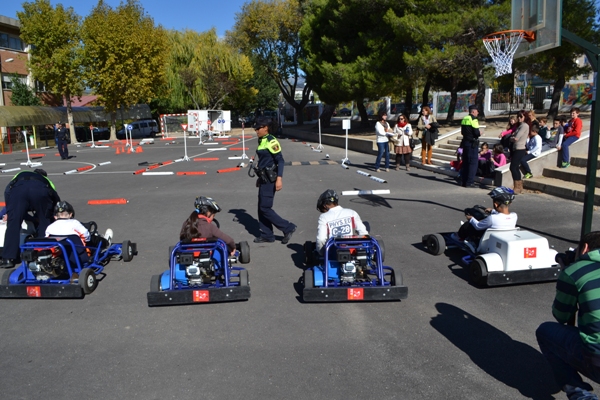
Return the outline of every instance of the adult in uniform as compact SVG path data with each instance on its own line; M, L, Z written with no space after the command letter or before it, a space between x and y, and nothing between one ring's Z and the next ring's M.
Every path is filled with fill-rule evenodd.
M259 171L259 177L257 181L257 185L259 189L258 196L258 216L261 235L253 240L257 243L275 242L273 230L273 226L285 233L281 243L287 244L291 238L293 233L296 229L296 225L282 218L272 209L274 201L275 192L282 189L282 178L284 166L284 160L281 151L280 145L276 138L271 134L272 128L272 119L267 117L257 117L254 127L258 137L258 147L256 153L258 160L255 168Z
M61 121L56 126L56 133L55 140L58 147L58 150L62 160L66 160L69 158L68 151L68 142L69 132Z
M29 211L34 211L38 221L37 232L37 237L44 237L46 229L53 219L53 212L54 206L60 199L53 184L47 177L47 172L39 168L34 171L23 171L16 174L6 188L4 194L7 213L7 224L1 268L12 268L19 257L21 224Z
M473 187L478 165L479 149L479 141L480 133L478 119L477 120L478 110L476 105L471 105L469 108L469 115L465 116L461 122L461 130L462 140L460 146L463 150L462 155L462 166L460 174L463 187Z

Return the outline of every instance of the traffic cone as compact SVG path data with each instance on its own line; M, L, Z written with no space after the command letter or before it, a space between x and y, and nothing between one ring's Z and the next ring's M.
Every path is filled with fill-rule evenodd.
M128 147L127 149L127 153L130 154L131 154L132 150L131 152L131 147Z
M114 154L120 154L120 152L119 147L116 147L116 153Z
M142 146L138 146L136 150L136 153L143 153L143 151Z

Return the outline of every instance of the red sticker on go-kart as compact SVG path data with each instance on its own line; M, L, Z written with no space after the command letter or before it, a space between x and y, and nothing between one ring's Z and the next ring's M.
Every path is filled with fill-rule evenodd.
M194 290L193 293L193 302L209 302L210 300L210 296L209 291L205 290Z
M536 258L537 254L537 248L533 247L534 248L524 248L524 258Z
M41 297L41 287L39 286L28 286L26 290L27 290L27 296L30 297Z
M362 288L348 288L347 291L348 300L363 300L364 298L364 289Z

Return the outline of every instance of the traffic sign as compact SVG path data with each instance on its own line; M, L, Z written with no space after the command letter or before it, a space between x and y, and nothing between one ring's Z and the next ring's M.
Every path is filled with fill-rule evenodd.
M182 127L184 131L186 131L188 126L187 124L181 124L181 128Z
M522 94L521 91L521 87L516 87L515 90L515 95L520 96Z
M207 122L208 125L211 125L211 121L210 118Z
M132 125L128 125L127 128L129 131L132 131L133 127Z

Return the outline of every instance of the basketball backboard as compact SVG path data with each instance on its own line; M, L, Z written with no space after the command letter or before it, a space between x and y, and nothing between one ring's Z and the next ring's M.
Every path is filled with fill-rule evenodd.
M512 0L511 19L511 30L518 30L533 31L536 39L532 42L523 41L517 49L514 58L518 58L557 47L561 45L562 7L562 0Z

